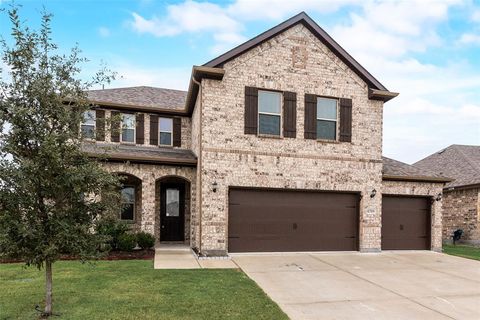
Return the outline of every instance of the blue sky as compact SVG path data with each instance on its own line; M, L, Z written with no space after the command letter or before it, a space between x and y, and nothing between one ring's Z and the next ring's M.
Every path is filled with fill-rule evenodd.
M339 0L333 1L303 0L158 1L16 1L22 5L21 15L32 26L37 26L42 5L53 14L53 39L65 50L77 43L90 62L85 66L83 76L89 77L103 61L122 76L109 87L148 85L179 89L187 89L191 66L202 64L231 48L277 24L301 11L305 11L380 81L392 91L400 92L400 96L384 105L384 155L410 163L414 162L451 144L480 144L480 2L455 0L433 1L426 0L380 1ZM3 14L0 18L0 29L3 37L8 30L8 19ZM0 7L7 7L8 1L0 0Z

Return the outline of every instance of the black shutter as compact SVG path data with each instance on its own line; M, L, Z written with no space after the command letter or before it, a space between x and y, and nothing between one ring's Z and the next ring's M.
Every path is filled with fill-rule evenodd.
M304 123L304 139L317 139L316 132L316 128L317 96L310 94L305 94L305 109L304 118L305 116Z
M119 142L120 140L120 130L121 132L120 123L120 112L116 111L112 111L111 114L111 141L114 142Z
M103 110L96 110L96 134L95 134L97 142L98 141L105 141L105 111Z
M352 99L342 98L340 100L340 135L339 140L343 142L351 142L352 134Z
M143 112L142 114L138 113L140 114L136 114L136 144L144 144L144 116Z
M295 138L296 136L296 92L284 92L283 95L284 99L283 110L283 137Z
M177 117L175 118L173 118L173 146L178 147L182 146L181 145L181 118Z
M244 126L244 134L257 134L258 128L257 130L258 120L258 89L253 87L245 87L245 103Z
M158 145L158 116L154 115L150 115L150 145Z

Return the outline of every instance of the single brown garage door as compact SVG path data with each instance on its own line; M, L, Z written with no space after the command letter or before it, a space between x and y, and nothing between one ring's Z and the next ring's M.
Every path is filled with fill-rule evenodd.
M383 196L382 201L382 249L387 250L430 250L430 198L412 197L388 196Z
M323 192L260 190L231 189L229 196L229 229L228 246L229 252L274 252L307 251L358 250L358 208L359 198L357 194Z

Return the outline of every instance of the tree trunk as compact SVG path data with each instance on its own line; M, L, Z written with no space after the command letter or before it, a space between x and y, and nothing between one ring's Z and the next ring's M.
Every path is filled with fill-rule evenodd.
M45 309L44 313L46 317L52 315L52 263L49 261L47 261L45 266L46 278L46 294L45 305Z

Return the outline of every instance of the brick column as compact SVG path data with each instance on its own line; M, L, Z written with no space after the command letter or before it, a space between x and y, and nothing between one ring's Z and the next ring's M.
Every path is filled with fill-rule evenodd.
M141 226L141 230L149 233L154 234L155 227L155 179L153 175L147 174L142 181L142 207Z

